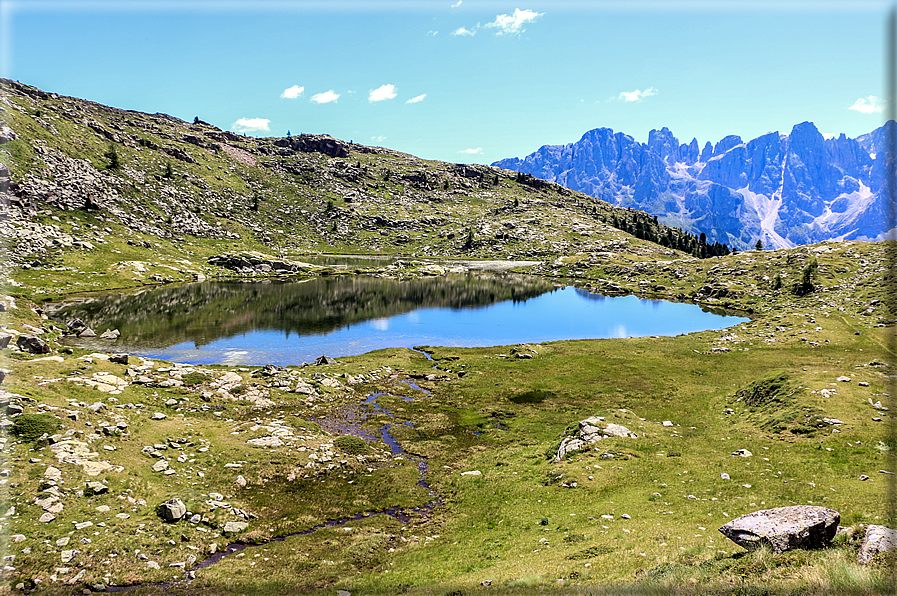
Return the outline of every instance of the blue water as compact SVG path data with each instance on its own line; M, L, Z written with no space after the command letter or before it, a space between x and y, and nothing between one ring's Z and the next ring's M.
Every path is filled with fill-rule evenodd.
M270 363L284 366L310 362L322 354L334 357L356 355L379 349L422 345L474 347L546 342L555 340L669 336L705 330L726 328L749 320L738 316L724 316L704 311L697 305L640 299L634 296L606 297L567 287L523 301L507 301L476 308L425 308L387 318L375 319L351 325L326 333L301 335L269 330L256 330L216 340L200 346L187 342L162 349L134 347L132 353L174 361L198 364L260 365Z

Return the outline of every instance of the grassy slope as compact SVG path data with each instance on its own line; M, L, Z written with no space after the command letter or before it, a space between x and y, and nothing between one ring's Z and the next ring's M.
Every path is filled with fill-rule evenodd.
M275 408L260 412L247 402L200 398L203 390L132 385L116 398L122 403L143 403L145 410L113 409L96 414L69 403L89 404L109 396L69 381L42 381L104 371L126 377L125 367L65 354L63 363L41 361L4 349L2 366L14 370L2 386L27 398L26 413L53 405L65 428L90 435L100 422L127 417L131 434L95 442L91 447L124 471L103 473L111 494L81 498L73 493L91 478L64 463L65 509L49 525L33 522L43 511L33 503L42 473L55 459L47 446L15 445L4 450L10 474L1 510L17 507L3 522L2 535L25 534L28 540L3 547L16 558L3 590L29 579L42 578L39 592L68 592L73 588L50 580L50 576L116 584L165 580L183 572L166 566L229 541L219 530L233 516L203 505L212 491L258 516L240 536L258 540L309 528L326 519L393 506L411 507L429 500L412 459L395 459L378 443L373 465L352 463L303 479L307 451L247 446L246 439L265 434L257 422L280 419L305 436L307 449L333 440L306 421L341 416L375 390L413 398L382 397L378 402L415 426L392 429L407 452L429 457L429 480L444 502L427 517L413 513L407 524L382 515L249 550L203 570L177 593L279 593L347 589L354 593L474 593L488 580L495 593L592 593L596 591L758 593L770 588L781 593L875 592L884 568L861 569L852 562L856 545L842 540L837 547L814 553L745 553L715 530L729 519L758 509L807 502L835 507L845 524L886 523L884 470L894 467L882 447L889 416L871 408L866 399L887 401L887 368L870 363L890 360L891 315L880 301L888 296L879 269L885 261L884 244L843 243L764 253L747 253L700 261L603 229L599 239L568 238L565 252L554 254L534 272L598 290L612 285L658 298L690 297L709 284L727 288L726 296L697 295L702 304L754 311L754 320L723 332L701 332L678 337L558 342L534 346L539 356L530 360L509 359L510 347L432 350L447 380L420 384L434 393L425 397L395 380L433 372L433 363L408 350L387 350L347 359L314 372L362 374L389 365L393 371L348 389L317 387L325 398L309 405L302 395L269 389ZM60 329L31 311L29 300L94 288L114 288L144 284L148 278L118 264L127 260L159 262L153 271L182 280L208 269L204 258L225 249L284 248L247 232L239 239L159 238L80 212L52 210L64 229L91 224L112 229L92 251L62 250L45 254L42 267L12 271L19 308L4 314L9 328L44 325L51 340ZM596 448L554 464L548 456L569 424L598 414L644 435L636 440L601 441ZM181 436L210 449L193 451L174 477L153 473L141 447ZM750 408L734 396L753 382L781 370L795 392L782 406ZM181 496L191 510L209 514L208 524L164 526L152 507L170 496ZM813 256L819 263L816 292L800 298L787 291ZM470 195L450 211L475 210L485 226L491 218ZM409 248L442 242L447 253L463 254L446 239L416 238ZM517 403L510 398L531 390L548 395L541 403ZM569 218L575 213L540 207L539 218ZM389 420L373 413L364 424L370 433ZM126 244L137 236L157 246L151 251ZM362 239L357 246L332 242L338 250L372 250ZM59 562L63 548L81 551L71 563ZM608 253L604 242L623 242L631 249ZM158 571L147 568L136 549L162 565ZM238 370L246 385L269 383ZM312 173L331 167L316 153ZM838 434L819 417L842 419ZM73 531L72 522L91 519L95 526ZM483 245L481 256L490 256L506 246ZM770 289L776 273L785 279L785 290ZM96 159L108 143L97 142L88 158ZM755 454L748 459L730 455L743 447ZM250 482L245 489L233 484L238 472ZM148 421L156 410L169 414L163 422ZM222 467L234 461L246 461L239 470ZM474 219L458 219L458 234ZM68 409L80 412L77 422L65 416ZM174 407L164 405L170 399L189 400ZM459 476L467 470L481 470L481 476ZM225 367L202 367L217 376Z

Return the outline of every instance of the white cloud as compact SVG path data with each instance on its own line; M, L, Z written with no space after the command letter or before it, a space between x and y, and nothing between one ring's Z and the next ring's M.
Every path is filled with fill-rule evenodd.
M331 90L326 91L326 92L313 95L310 100L311 101L321 104L327 103L336 102L340 95Z
M451 8L456 8L460 6L462 4L463 0L458 0L456 3L451 5Z
M292 87L285 89L282 93L280 97L290 99L295 99L303 95L304 91L304 87L301 87L297 85L293 85Z
M482 154L482 149L483 148L480 147L476 148L470 148L463 150L459 151L459 153L467 154L471 155L478 154Z
M476 26L473 30L469 30L463 27L461 27L451 33L454 36L474 36L476 32Z
M427 36L433 36L435 37L438 33L438 31L432 30L430 31L428 31Z
M426 94L422 94L420 95L407 100L406 103L409 104L418 103L424 100L426 96Z
M658 92L652 86L642 91L638 89L631 92L621 92L618 97L618 99L622 99L628 102L639 102L644 98L656 95Z
M385 136L381 135L377 136L373 136L371 137L371 141L376 142L382 142L387 139L386 138Z
M241 118L232 124L231 130L235 132L265 131L269 131L269 126L270 120L261 118Z
M544 13L539 13L529 10L525 10L515 9L514 15L503 14L497 15L495 21L484 26L492 28L498 28L497 35L510 34L518 34L526 30L522 28L524 24L531 22L544 15Z
M374 102L388 99L392 99L396 97L396 89L394 85L390 84L384 84L378 88L369 92L369 101Z
M857 99L853 106L849 107L848 109L860 112L865 114L878 113L882 112L884 108L883 102L877 97L871 95L866 98Z

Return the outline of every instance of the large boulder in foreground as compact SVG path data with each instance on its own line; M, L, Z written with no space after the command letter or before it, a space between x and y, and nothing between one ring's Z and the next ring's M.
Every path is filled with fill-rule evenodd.
M886 553L893 552L897 547L897 530L892 529L879 525L869 525L866 530L866 534L859 550L857 559L860 564L866 565L870 564L875 556L880 553Z
M828 545L835 535L840 518L838 511L819 506L798 505L758 511L739 517L722 526L719 531L735 543L749 550L754 550L765 544L776 553L794 549L816 549Z

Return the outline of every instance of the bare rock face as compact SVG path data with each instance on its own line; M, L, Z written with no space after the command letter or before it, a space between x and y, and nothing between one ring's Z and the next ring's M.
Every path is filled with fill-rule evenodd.
M719 529L721 533L737 544L749 550L754 550L765 544L776 553L794 549L811 549L820 548L828 544L835 536L840 518L838 511L818 506L798 505L758 511L736 518Z
M859 550L857 559L860 564L864 565L868 565L877 554L891 552L897 549L897 530L892 529L879 525L869 525L866 530L866 534Z

